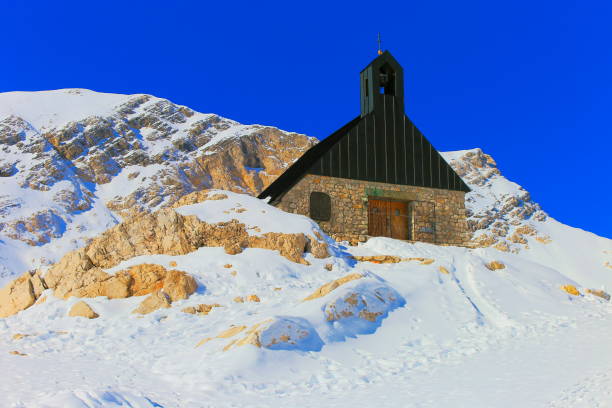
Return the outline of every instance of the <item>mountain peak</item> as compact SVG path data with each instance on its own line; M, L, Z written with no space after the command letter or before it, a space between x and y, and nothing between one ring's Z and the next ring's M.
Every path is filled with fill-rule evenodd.
M136 211L149 211L169 205L187 193L208 188L220 188L256 194L314 143L316 139L266 126L241 124L214 114L203 114L164 99L144 94L129 95L109 94L80 89L63 89L51 91L31 92L12 92L0 94L0 230L3 238L0 244L0 274L9 274L36 266L30 259L56 260L57 253L82 245L87 238L115 224ZM8 256L18 247L22 257Z

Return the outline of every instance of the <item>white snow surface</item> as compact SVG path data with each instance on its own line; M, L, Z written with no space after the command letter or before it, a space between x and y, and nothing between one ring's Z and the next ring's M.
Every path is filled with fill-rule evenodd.
M561 224L550 217L500 211L505 204L517 199L517 208L534 206L524 189L487 167L470 167L466 205L474 221L490 215L511 231L528 224L538 235L526 236L527 244L511 243L509 253L490 248L469 249L375 238L355 247L333 242L307 217L285 213L254 197L228 192L226 200L212 200L176 209L183 215L195 215L208 223L237 219L247 225L250 235L271 232L321 234L330 246L330 257L320 260L306 253L307 265L293 263L274 251L248 248L238 255L227 255L222 248L204 247L183 256L151 255L132 258L106 271L111 273L146 262L182 270L196 277L199 289L188 299L142 317L130 313L145 297L109 300L103 297L86 300L101 317L91 320L67 317L70 307L80 299L57 300L48 289L47 300L0 322L0 364L4 375L0 385L0 407L334 407L612 407L612 355L609 351L609 339L612 335L612 306L608 301L585 293L587 288L612 291L612 240ZM0 285L15 277L14 273L55 260L121 220L103 204L121 192L133 191L160 169L154 165L126 167L110 183L97 186L91 210L69 214L69 224L50 224L62 237L35 248L3 236L0 241ZM19 115L32 126L23 137L36 138L48 126L56 127L94 115L110 114L130 96L105 94L84 90L64 90L44 92L0 94L0 116ZM21 188L11 176L1 182L0 202L15 215L32 213L32 206L62 211L50 198L68 183L76 183L72 168L65 167L65 179L45 191ZM232 340L215 337L235 324L250 327L261 323L261 349L249 344L224 350ZM354 261L350 255L392 255L435 260L427 266L413 260L390 265ZM366 302L378 314L373 321L351 317L332 323L327 320L330 310L358 310ZM316 300L302 300L322 285L349 274L363 275ZM181 308L203 304L222 304L205 317L183 313ZM479 149L443 153L452 166L467 162L465 158ZM242 125L233 123L232 127L215 135L215 142L240 135ZM280 346L272 340L287 332L300 341ZM257 294L261 302L235 303L234 297ZM561 290L561 285L575 285L583 295L574 297ZM506 264L504 269L492 271L484 266L493 259ZM165 140L144 146L152 152L163 151ZM5 150L1 158L13 161L12 150ZM478 233L491 232L496 225L484 225ZM354 292L363 303L345 301ZM550 238L549 244L536 240L540 235ZM73 191L86 191L89 186L77 185ZM34 157L20 155L23 164ZM127 175L138 171L141 176L131 179ZM197 348L200 340L215 338Z
M218 190L211 190L209 195L224 194L229 198L222 200L212 200L197 204L180 207L177 212L185 216L196 215L200 220L211 223L225 222L234 219L246 225L249 235L261 235L269 232L290 233L302 233L312 236L315 230L319 231L318 225L308 217L285 212L275 207L267 205L263 201L251 196ZM262 223L262 219L267 220Z
M66 317L69 309L79 299L59 300L47 291L48 300L0 322L0 363L6 374L0 385L0 406L17 407L321 407L397 407L598 407L611 406L612 358L607 341L612 332L610 303L593 295L572 296L561 290L561 285L572 284L584 293L584 288L610 288L612 245L609 240L547 220L539 226L553 239L550 243L529 242L529 249L514 253L487 248L473 249L404 242L386 238L373 238L355 248L330 241L330 258L318 259L306 253L308 265L296 264L270 250L248 248L238 255L227 255L222 248L204 247L183 256L151 255L132 258L107 271L113 272L142 263L153 263L182 270L196 277L199 289L191 297L141 318L130 313L144 297L110 300L103 297L86 300L101 317L93 320ZM303 216L284 213L252 197L229 192L213 191L229 197L178 208L179 213L195 215L210 223L236 218L263 231L322 233L314 222ZM343 299L353 293L381 314L373 321L351 317L330 324L326 316L332 304L338 311L352 306ZM249 344L224 350L233 339L213 338L234 325L252 326L263 322L262 349ZM349 255L394 255L435 260L427 266L415 261L388 264L355 262ZM322 284L352 273L364 275L317 299L302 301ZM206 316L186 314L180 309L202 303L223 305ZM304 336L289 347L276 346L271 339L289 331ZM256 293L262 302L235 303L232 298ZM484 266L493 259L505 263L505 269L491 271ZM391 295L393 302L376 301L376 297ZM11 337L18 333L30 335L17 341ZM199 341L210 337L214 339L197 348ZM10 354L14 349L27 356Z
M13 115L21 117L37 129L44 129L50 127L57 127L72 121L77 121L94 115L110 115L115 107L127 101L132 95L101 93L85 89L62 89L58 90L35 92L10 92L0 93L0 117Z

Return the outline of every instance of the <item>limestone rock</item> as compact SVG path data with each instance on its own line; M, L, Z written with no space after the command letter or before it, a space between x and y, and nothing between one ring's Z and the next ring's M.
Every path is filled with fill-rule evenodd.
M172 301L188 298L197 288L197 284L194 278L184 272L176 270L167 271L162 265L148 264L140 264L118 272L113 275L108 274L98 267L92 267L87 270L81 268L64 270L54 267L47 273L46 279L53 284L55 296L66 299L72 296L79 297L89 297L106 296L111 299L116 298L124 298L132 296L141 296L153 293L163 289ZM68 259L57 265L75 264ZM82 256L82 252L76 251L76 255ZM70 258L71 254L64 258Z
M243 249L241 245L237 243L229 243L224 247L225 253L226 253L230 255L235 255L241 253Z
M228 329L217 335L217 338L227 338L232 337L237 334L246 329L246 326L233 326Z
M209 314L212 309L218 307L222 307L222 305L218 304L214 303L216 304L199 304L195 306L193 306L187 307L182 309L182 312L192 314L205 315Z
M304 234L287 234L270 232L262 235L263 236L248 236L248 246L254 248L278 250L282 256L294 262L305 264L306 262L303 258L303 254L305 251L308 240Z
M566 284L568 285L564 285L560 288L569 294L575 296L581 296L581 294L575 286L570 284Z
M175 301L187 298L197 290L197 283L193 277L181 271L172 270L167 273L163 283L163 289L170 297L171 301Z
M260 302L260 299L256 294L252 294L245 297L242 296L238 296L233 299L236 303L254 302L256 303Z
M328 247L326 242L317 240L318 239L308 235L308 246L307 250L316 258L320 259L329 257Z
M171 209L163 209L154 213L139 214L108 230L93 240L85 247L69 253L50 269L46 276L47 284L59 292L59 297L64 297L71 291L86 285L87 275L94 274L98 276L93 280L101 280L104 272L96 268L110 268L121 262L140 255L160 254L179 255L190 253L203 246L224 247L231 254L240 253L244 247L248 247L278 250L281 255L295 262L304 263L302 256L309 240L302 234L267 233L260 236L249 236L244 225L235 220L213 224L201 221L195 216L184 216ZM65 283L67 275L69 281L74 281L73 277L77 277L77 284Z
M419 257L413 257L403 258L398 256L388 255L376 255L372 256L352 256L351 258L358 261L363 262L369 262L379 264L383 264L404 262L415 261L419 261L421 265L428 265L436 261L434 259Z
M503 252L507 252L511 249L510 248L507 243L508 242L502 241L497 243L496 243L493 247L498 250Z
M505 267L505 266L502 262L498 261L492 261L484 265L488 268L488 269L492 271L502 269L506 268Z
M100 316L84 301L79 301L72 306L69 312L69 317L84 317L88 319L94 319Z
M325 303L323 310L326 319L332 326L333 330L337 331L337 336L350 336L374 331L390 311L405 304L405 300L399 293L386 283L372 280L365 280L352 287L340 290Z
M183 196L176 201L171 207L176 208L183 206L190 205L198 203L209 200L221 200L229 198L226 194L218 193L213 193L209 190L200 190Z
M250 327L243 338L233 340L224 347L222 351L227 351L234 347L238 347L248 345L252 345L261 349L261 347L272 350L287 350L318 351L322 348L323 342L313 326L305 319L297 317L277 317L256 324Z
M164 280L168 272L163 266L154 264L141 264L130 267L126 272L130 275L131 279L130 291L132 296L141 296L158 291L164 287Z
M492 196L493 203L486 206L470 206L477 199L466 194L467 221L469 229L474 233L472 243L474 247L487 247L503 241L510 246L514 244L525 245L527 241L524 237L525 235L534 236L537 232L530 220L543 221L547 219L547 214L531 198L530 194L519 186L515 191L510 191ZM449 160L450 165L468 184L480 187L490 185L492 179L499 178L501 174L492 157L484 153L478 148L467 152L460 157ZM518 250L519 247L515 245L512 250ZM517 226L513 230L512 226Z
M493 236L490 234L484 233L479 235L472 240L473 247L487 247L491 246L497 242L497 239Z
M323 342L314 328L306 319L297 317L278 317L262 321L248 328L245 326L233 326L214 337L203 338L195 347L199 347L215 339L232 339L224 345L222 350L227 351L233 348L247 345L251 345L259 348L263 347L272 350L289 350L318 351L323 347ZM239 335L243 337L236 337Z
M148 297L143 300L140 304L132 313L137 314L148 314L152 312L161 308L169 308L171 305L171 301L170 296L165 293L161 291L159 291L149 295Z
M592 289L586 289L585 292L601 298L607 300L605 301L610 301L611 296L606 292L602 290Z
M527 244L528 242L524 237L524 236L517 231L507 239L514 243Z
M7 284L4 288L0 289L0 318L11 316L29 307L34 304L41 293L46 287L43 281L37 273L34 274L26 273Z
M352 256L352 259L356 260L360 262L364 262L379 263L379 264L386 263L398 263L402 261L402 258L398 256L386 255L377 255L373 256Z
M19 218L6 224L4 233L9 237L16 240L20 240L32 246L43 245L50 242L54 238L58 238L62 236L65 228L65 221L56 214L53 210L45 209L33 213L26 217Z
M536 241L537 241L543 244L548 244L552 242L552 240L549 236L545 235L540 235L535 237Z
M320 287L314 292L310 295L303 299L303 301L306 301L322 297L326 295L340 286L354 280L363 278L363 275L357 273L353 273L340 278L326 284Z

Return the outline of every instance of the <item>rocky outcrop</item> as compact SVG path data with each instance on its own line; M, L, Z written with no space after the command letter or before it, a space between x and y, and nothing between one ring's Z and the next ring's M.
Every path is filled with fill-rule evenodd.
M186 299L197 290L197 283L193 277L183 272L175 270L171 270L166 275L163 281L162 289L169 297L173 302L179 300Z
M117 105L102 109L99 114L62 122L47 121L43 129L16 115L0 118L0 148L11 160L0 160L0 230L3 235L33 245L42 245L61 238L72 227L85 231L97 225L82 219L74 226L75 214L93 210L96 217L104 217L108 223L116 223L114 215L96 203L97 185L108 184L107 191L116 191L116 195L103 204L126 219L136 212L150 211L169 206L188 193L213 188L257 194L315 143L316 139L266 126L240 124L213 114L203 114L150 95L117 97ZM80 103L82 94L95 98L95 93L85 90L61 90L49 92L67 103L57 103L58 108ZM16 200L24 200L18 207L1 197L4 184L22 187L25 193ZM71 112L60 112L59 117L70 118ZM27 96L36 100L37 92ZM35 195L27 190L37 190ZM101 101L108 95L100 95Z
M113 274L108 274L90 261L75 268L65 267L83 261L82 254L76 252L77 262L61 262L52 268L45 276L45 281L49 287L54 289L54 296L65 299L72 296L85 298L90 297L106 296L111 299L146 295L162 289L173 301L185 299L197 289L197 284L194 278L184 272L176 270L166 270L163 266L151 264L140 264Z
M100 316L84 301L79 301L72 306L69 312L69 317L83 317L89 319L94 319Z
M153 293L143 300L140 304L132 313L142 315L151 313L161 308L167 308L171 307L171 301L170 296L162 291L157 292Z
M218 304L214 303L216 304L199 304L195 306L191 306L183 308L182 312L190 314L204 315L208 315L212 310L213 308L222 307L224 307L222 305Z
M199 347L216 338L221 339L229 338L234 336L242 331L247 328L247 326L241 325L237 326L232 326L228 329L220 333L215 337L210 337L202 339L195 347Z
M375 255L373 256L352 256L352 259L362 262L369 262L379 264L397 263L402 262L418 261L422 265L427 265L431 264L436 261L430 258L416 257L402 257L390 255Z
M247 246L254 248L270 249L279 251L281 255L290 260L297 263L308 264L303 258L304 251L305 252L310 241L304 234L287 234L271 232L258 236L248 236ZM326 253L324 257L328 256Z
M259 235L249 235L245 225L235 220L211 224L202 221L195 215L184 216L169 207L155 212L139 214L106 231L84 247L69 253L47 271L44 278L44 285L54 290L54 295L60 298L105 296L112 299L146 295L161 290L169 297L170 302L186 298L196 290L197 284L193 278L183 272L175 270L168 271L160 265L139 265L111 274L103 271L136 256L157 254L182 255L192 252L201 247L223 247L228 254L236 254L249 247L276 250L290 261L307 264L303 257L305 251L312 250L314 256L329 257L326 243L304 233L288 234L271 232ZM40 281L39 275L28 275L21 280L13 282L5 291L4 299L1 303L4 316L11 315L32 305L38 298L28 291L34 281ZM209 194L193 196L189 200L209 199ZM222 195L214 196L210 199L225 199ZM253 295L248 301L259 301ZM158 298L156 305L164 299Z
M492 261L490 262L485 264L486 268L492 271L503 269L505 268L505 266L502 262L498 261Z
M178 199L170 208L176 208L189 205L200 203L209 200L221 200L229 198L226 194L220 193L215 193L208 190L201 190L186 195Z
M175 270L167 270L160 265L146 264L137 265L113 274L106 273L100 267L96 266L80 251L67 255L65 261L56 265L42 278L37 274L27 273L12 282L0 291L0 317L8 317L33 305L39 298L43 290L49 288L53 289L55 296L64 299L71 297L90 298L101 296L105 296L111 299L145 295L163 292L163 296L158 294L156 299L147 301L143 310L149 310L152 304L157 304L163 298L167 298L169 302L186 299L197 290L197 283L193 277L181 271Z
M481 149L474 149L458 154L451 152L443 154L451 166L473 190L466 195L466 207L468 219L468 226L473 234L472 247L486 247L493 246L502 251L511 251L515 252L526 246L528 236L536 236L537 230L533 221L543 221L547 219L546 213L532 199L529 193L521 187L505 179L501 174L494 159L489 155L483 153ZM491 188L494 184L501 188L498 193L496 189ZM482 201L488 204L484 206L477 204ZM545 236L540 237L545 241Z
M289 350L318 351L323 347L323 342L314 328L306 319L298 317L275 317L253 325L247 328L247 326L233 326L216 336L203 339L195 347L199 347L213 340L220 339L232 339L225 343L222 350L227 351L233 348L247 345L274 350Z
M579 290L573 285L569 284L561 286L563 287L560 288L567 293L574 296L581 296L581 294Z
M602 290L592 289L586 289L585 292L594 296L599 297L607 301L610 301L611 295L606 292Z
M33 274L27 272L20 277L14 280L0 290L0 317L7 317L17 313L33 305L46 288L45 282L40 277L37 273Z
M354 280L363 278L363 274L353 273L340 278L330 282L320 287L314 292L310 295L303 299L303 301L311 300L323 297L340 286Z
M334 298L327 302L323 308L324 313L328 322L334 324L341 333L345 335L351 335L370 332L374 330L383 318L392 310L405 304L403 297L394 289L390 286L384 283L370 281L366 281L359 284L338 294ZM369 323L361 324L353 324L355 319L364 321Z
M200 220L195 216L183 216L171 209L163 209L153 213L140 214L108 230L85 247L70 253L53 266L47 274L50 286L55 287L66 271L84 272L94 268L109 268L135 256L155 254L180 255L190 253L203 246L216 247L224 247L227 253L238 253L248 247L277 250L289 260L300 263L305 263L302 257L309 243L308 238L302 234L267 233L260 236L250 236L247 231L245 225L234 220L215 224L209 224Z
M259 297L256 294L252 294L245 297L241 296L238 296L233 299L235 301L234 302L238 303L253 302L258 303L261 301Z
M14 221L6 223L4 226L5 234L10 238L23 241L32 246L42 245L50 242L52 238L57 238L61 237L65 228L65 221L52 210L43 210L34 213L27 217L20 218ZM66 205L70 205L68 201Z

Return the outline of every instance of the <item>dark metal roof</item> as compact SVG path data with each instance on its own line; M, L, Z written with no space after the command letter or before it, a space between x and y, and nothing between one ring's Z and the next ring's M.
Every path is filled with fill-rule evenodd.
M260 194L259 198L271 197L271 202L275 202L305 175L310 174L385 183L427 187L469 192L469 188L405 114L403 107L403 88L401 92L392 85L403 85L402 70L387 50L365 68L361 73L372 71L368 79L381 75L381 80L368 80L362 75L362 97L370 98L365 104L362 98L362 114L354 119L310 149L293 164ZM390 76L394 82L390 86L378 88ZM369 87L368 93L364 91L364 86ZM369 108L364 111L366 104Z

